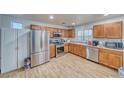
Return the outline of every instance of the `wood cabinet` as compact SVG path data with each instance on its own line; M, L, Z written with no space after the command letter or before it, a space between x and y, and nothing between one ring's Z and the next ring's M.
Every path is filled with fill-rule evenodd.
M99 59L100 63L113 68L116 69L120 68L122 66L123 58L123 53L121 52L111 50L107 49L102 49L101 47L99 55Z
M47 30L50 36L50 38L53 38L54 37L54 33L58 31L58 30L59 29L55 28L48 27Z
M81 48L79 56L84 57L82 58L86 58L86 46L80 46Z
M52 58L56 56L56 49L55 45L50 45L50 58Z
M68 53L69 49L69 45L68 44L64 44L64 52L67 53Z
M53 38L54 36L55 31L56 32L60 32L62 36L62 38L74 38L75 36L75 30L73 29L61 29L57 28L47 27L47 31L49 32L50 38Z
M97 25L93 27L93 37L96 38L104 38L105 36L104 29L104 25Z
M69 52L73 54L78 55L78 56L86 58L86 46L85 46L78 44L69 44Z
M71 44L70 42L69 47L69 51L70 53L74 53L74 44Z
M74 38L75 36L75 30L73 29L69 29L68 32L68 38Z
M118 39L122 38L122 22L113 22L115 23L106 24L104 25L104 29L106 38L114 39Z
M122 39L122 22L112 22L114 23L110 23L101 25L97 25L93 26L93 37L96 38L102 38L115 39Z

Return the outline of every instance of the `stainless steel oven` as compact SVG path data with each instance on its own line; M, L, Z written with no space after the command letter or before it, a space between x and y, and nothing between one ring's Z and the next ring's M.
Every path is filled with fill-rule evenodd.
M60 44L56 45L56 57L58 57L64 54L64 44Z

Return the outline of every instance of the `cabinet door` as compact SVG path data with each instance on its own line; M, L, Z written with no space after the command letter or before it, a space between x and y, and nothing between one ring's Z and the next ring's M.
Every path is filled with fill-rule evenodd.
M64 52L67 53L68 53L68 44L64 44Z
M107 38L114 39L121 39L122 37L122 22L116 22L114 23L106 24L104 27L105 33Z
M55 57L56 53L55 45L51 45L50 48L50 58L51 58Z
M28 39L29 31L22 30L18 30L18 68L20 68L24 66L24 59L28 57L29 57L29 46L28 46L30 41Z
M104 38L105 37L104 30L104 25L97 25L93 27L93 37L96 38Z
M86 47L85 46L81 46L81 51L80 55L81 57L86 58Z
M110 53L112 54L109 54L109 66L114 68L117 69L121 67L122 65L122 55L118 55L114 54Z
M99 59L100 63L108 66L109 64L108 57L108 53L106 52L102 52L100 51L99 55Z
M70 38L74 38L75 36L75 30L74 29L70 29L69 31L68 29L68 37Z
M64 33L64 37L67 38L69 37L69 33L68 30L65 30Z
M1 58L2 56L1 65L1 73L3 73L11 71L17 69L17 31L12 30L8 29L2 29L2 53Z

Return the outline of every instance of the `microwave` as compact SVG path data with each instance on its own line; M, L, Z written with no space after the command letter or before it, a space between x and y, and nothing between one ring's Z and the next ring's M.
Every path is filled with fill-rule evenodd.
M59 32L55 32L53 35L53 37L58 38L62 37L62 34Z
M123 43L121 42L105 42L105 47L111 48L122 49L123 47Z

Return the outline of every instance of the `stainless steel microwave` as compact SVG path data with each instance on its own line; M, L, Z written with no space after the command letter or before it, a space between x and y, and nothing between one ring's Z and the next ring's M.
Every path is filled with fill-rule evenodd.
M52 35L56 38L58 38L62 37L62 34L60 32L56 32Z
M105 42L105 47L112 48L122 49L123 47L123 43L121 42Z

